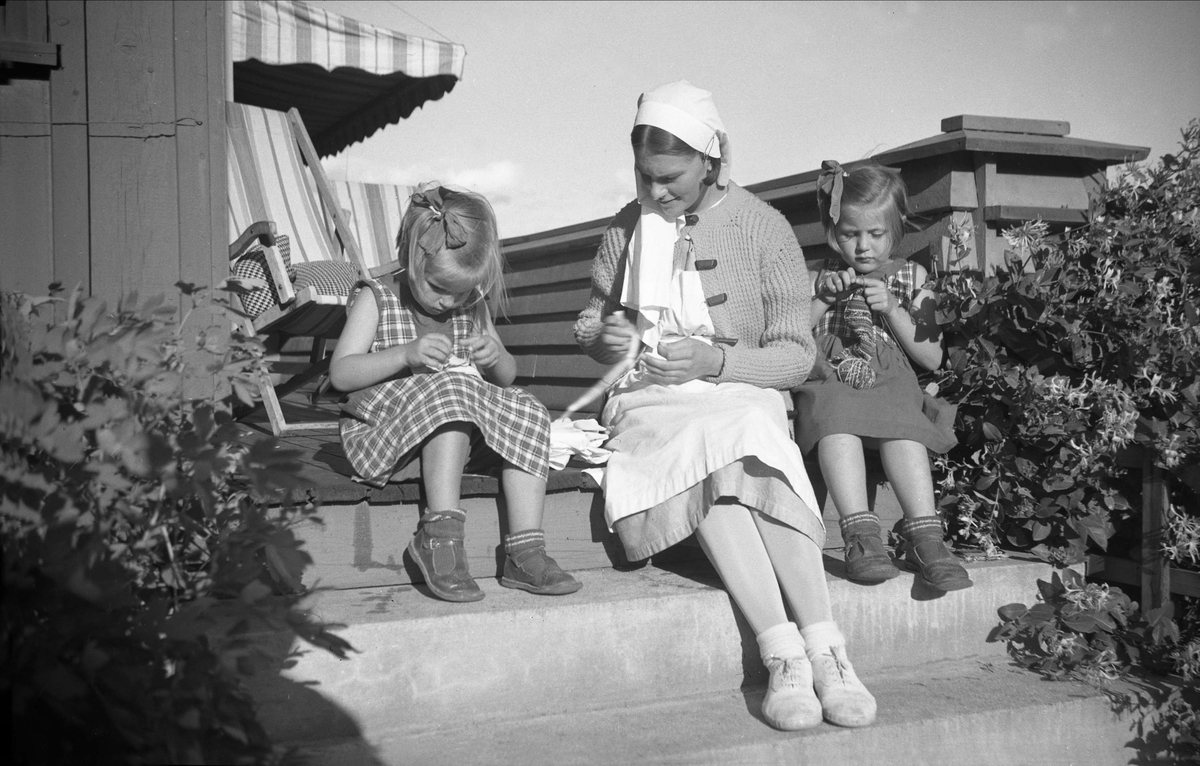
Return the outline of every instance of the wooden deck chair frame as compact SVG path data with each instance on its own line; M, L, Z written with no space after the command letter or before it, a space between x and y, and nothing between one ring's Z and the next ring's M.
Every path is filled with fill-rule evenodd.
M393 273L401 267L396 248L396 239L404 216L416 187L410 186L352 181L332 181L331 185L344 221L358 244L363 263L372 279Z
M246 333L262 337L308 337L313 340L307 368L279 385L274 384L271 373L264 373L260 382L261 406L266 410L273 433L278 436L299 431L333 431L339 426L336 420L287 423L279 399L328 371L330 361L326 354L326 340L337 337L345 320L346 298L322 295L311 287L295 291L277 244L279 234L296 235L282 230L280 221L265 219L251 222L230 246L230 265L257 249L261 249L269 276L279 299L278 303L257 316L243 320ZM343 252L355 266L360 276L367 272L357 242L345 222L310 138L296 108L285 114L239 104L226 104L229 111L239 109L249 115L253 109L263 113L267 124L285 119L289 145L272 144L276 163L279 172L307 173L297 183L315 196L312 204L305 206L306 212L298 213L290 206L291 213L305 216L307 246L329 255L321 260L343 260ZM229 150L232 176L235 162L243 174L251 170L234 157L235 150L231 136ZM231 221L235 183L230 178ZM333 241L325 227L331 223L337 241ZM296 162L296 156L303 157L303 165ZM230 130L236 129L231 117Z

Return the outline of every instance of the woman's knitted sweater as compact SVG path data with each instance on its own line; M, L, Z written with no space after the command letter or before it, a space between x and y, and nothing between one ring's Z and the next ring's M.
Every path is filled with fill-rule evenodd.
M720 374L709 379L715 382L741 382L763 387L789 391L805 382L816 355L810 323L811 288L802 251L784 216L739 186L731 183L726 197L719 205L696 216L698 220L683 230L695 243L695 258L716 336L734 338L738 343L726 348L725 364ZM592 269L591 295L573 328L577 342L592 357L604 363L612 362L598 341L603 318L623 308L619 302L627 260L625 250L639 219L640 207L635 200L620 211L604 233ZM687 245L682 234L676 245L676 262L680 262Z

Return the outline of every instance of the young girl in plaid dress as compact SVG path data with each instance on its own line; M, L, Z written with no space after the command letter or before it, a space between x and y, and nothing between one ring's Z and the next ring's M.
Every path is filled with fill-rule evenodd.
M813 277L812 323L817 344L817 359L807 382L797 391L798 441L805 454L819 444L819 464L840 517L849 580L880 583L899 574L883 546L879 519L868 508L864 448L878 449L887 475L901 505L900 537L907 562L933 588L947 592L973 585L964 568L945 546L941 521L936 515L928 451L944 452L955 445L953 407L922 392L911 364L931 370L941 365L944 353L935 317L936 297L924 287L927 271L917 262L891 258L903 235L908 211L906 189L897 172L872 164L847 173L835 162L825 162L818 183L818 202L829 246L839 255L846 269L824 269Z
M462 474L475 434L504 461L501 479L511 532L504 539L506 558L501 584L538 594L557 595L575 592L582 586L547 556L541 527L549 454L549 417L545 407L525 391L510 387L516 376L515 361L497 335L488 307L504 301L503 262L493 210L481 195L429 184L414 194L397 239L401 269L384 280L363 280L354 296L331 363L331 381L339 390L352 392L343 406L340 430L347 457L365 482L382 487L390 478L422 478L428 506L407 549L435 594L449 601L477 601L485 596L469 574L463 546L465 514L459 507Z

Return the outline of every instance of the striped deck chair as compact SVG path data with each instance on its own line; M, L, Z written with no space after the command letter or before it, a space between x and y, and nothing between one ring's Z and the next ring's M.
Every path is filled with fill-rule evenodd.
M247 332L283 343L292 337L312 338L312 347L307 363L284 383L277 385L274 377L287 372L277 363L261 383L261 394L274 433L278 435L301 430L336 430L337 421L287 423L278 399L327 371L326 340L338 337L344 324L348 291L365 270L355 238L349 234L327 178L296 109L286 113L227 102L228 171L231 273L249 290L240 295Z
M416 187L385 184L362 183L353 181L332 181L332 187L346 227L357 241L364 264L372 277L378 277L395 271L399 266L396 243L401 221L410 204L410 198ZM332 232L332 218L326 218Z

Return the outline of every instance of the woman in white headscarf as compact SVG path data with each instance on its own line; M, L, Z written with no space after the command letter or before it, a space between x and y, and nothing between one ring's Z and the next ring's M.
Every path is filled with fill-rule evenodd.
M610 365L640 352L637 364L613 387L602 416L612 435L604 485L606 516L633 560L645 558L694 534L754 631L771 680L762 706L765 719L779 729L802 729L826 720L842 726L865 726L875 719L876 701L853 672L842 635L832 617L821 552L826 531L800 453L789 432L790 390L805 381L816 353L809 324L811 292L800 248L785 217L729 180L730 144L710 93L679 80L641 95L631 137L638 199L620 211L606 230L593 266L591 295L574 328L577 341L594 359ZM797 621L787 619L785 597Z

